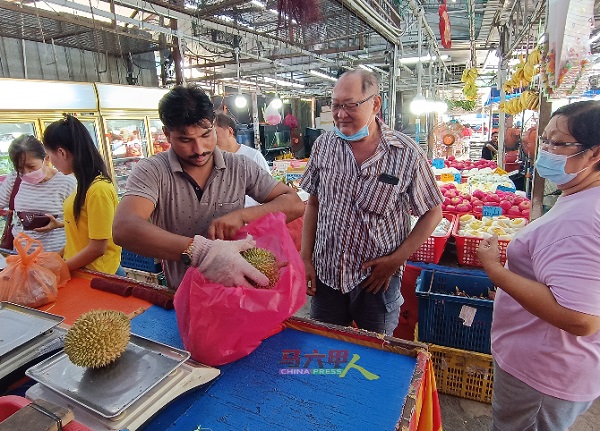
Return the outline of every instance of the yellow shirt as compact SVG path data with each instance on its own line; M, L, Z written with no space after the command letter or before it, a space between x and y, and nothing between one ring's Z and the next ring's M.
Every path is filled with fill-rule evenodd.
M118 202L116 190L112 183L97 177L87 191L85 201L80 213L78 223L75 223L73 206L76 193L71 194L64 202L64 216L66 240L64 255L65 260L69 259L86 247L90 239L99 240L108 240L107 248L105 254L86 266L87 269L114 274L120 265L121 257L121 248L115 244L112 238L112 226L116 209Z

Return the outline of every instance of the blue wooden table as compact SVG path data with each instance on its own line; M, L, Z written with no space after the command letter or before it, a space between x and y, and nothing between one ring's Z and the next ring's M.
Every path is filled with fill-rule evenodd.
M340 330L310 321L292 319L286 322L285 329L262 342L258 349L246 357L221 367L221 376L203 387L185 394L170 404L144 427L147 431L186 430L287 430L379 430L414 429L414 411L427 357L415 344L380 339L365 331ZM177 347L184 348L177 328L175 312L152 307L132 320L132 332Z

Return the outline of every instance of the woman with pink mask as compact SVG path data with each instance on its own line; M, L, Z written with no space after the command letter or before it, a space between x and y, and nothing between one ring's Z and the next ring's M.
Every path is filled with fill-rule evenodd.
M13 140L8 149L9 157L15 169L0 185L0 208L8 208L11 195L17 178L21 180L14 199L13 232L15 236L20 232L24 232L32 238L40 241L45 251L61 252L65 244L65 235L64 228L46 228L52 225L53 219L63 220L63 202L76 189L76 179L70 175L64 175L51 166L47 155L41 142L32 135L23 135ZM48 221L47 226L34 227L35 223L27 223L35 213L37 220L46 220L40 216L47 215Z

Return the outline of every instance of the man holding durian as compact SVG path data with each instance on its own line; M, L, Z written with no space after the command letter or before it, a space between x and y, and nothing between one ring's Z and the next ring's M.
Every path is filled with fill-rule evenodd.
M211 281L228 286L267 286L270 280L241 257L240 252L255 246L253 239L229 241L242 226L271 212L284 212L288 223L302 215L304 208L303 203L291 188L275 179L250 159L223 152L216 146L215 115L213 105L208 95L196 86L176 86L159 101L159 113L165 135L171 146L169 150L139 161L128 179L126 192L117 209L113 226L114 241L128 250L146 256L162 259L168 286L177 289L189 265L196 267ZM264 205L244 208L245 194Z

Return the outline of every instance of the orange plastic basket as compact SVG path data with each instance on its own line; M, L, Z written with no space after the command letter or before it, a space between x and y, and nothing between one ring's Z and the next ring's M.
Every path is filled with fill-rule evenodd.
M456 216L452 214L444 214L444 218L450 221L450 227L446 235L442 236L430 236L421 246L421 247L410 256L409 260L437 264L440 260L445 248L447 242L454 229L456 221Z

